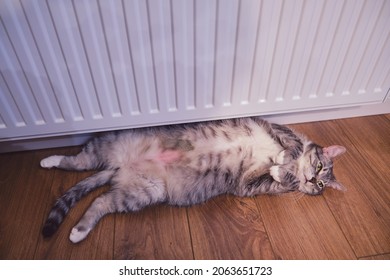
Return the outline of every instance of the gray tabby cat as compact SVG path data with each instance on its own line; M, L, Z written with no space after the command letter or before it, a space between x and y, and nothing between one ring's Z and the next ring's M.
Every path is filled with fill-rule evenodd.
M89 170L96 169L100 171L78 183L67 191L54 205L41 232L46 238L54 234L70 209L84 196L95 189L108 183L112 186L111 190L101 195L95 200L75 227L71 231L70 240L75 243L84 239L102 217L108 213L137 211L151 204L162 203L185 206L203 202L212 197L227 193L239 196L253 196L259 194L275 194L293 191L298 191L311 195L321 194L325 187L332 187L343 191L342 185L337 182L333 174L333 158L344 153L346 149L340 145L323 148L284 126L269 123L259 118L247 118L129 130L110 133L90 141L77 156L51 156L41 160L41 166L45 168L55 167L68 170Z

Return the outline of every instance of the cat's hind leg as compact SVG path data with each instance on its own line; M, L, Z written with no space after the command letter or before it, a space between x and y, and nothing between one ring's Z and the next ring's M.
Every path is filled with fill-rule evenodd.
M61 155L54 155L46 158L42 159L40 163L41 167L51 169L49 168L57 167L61 164L60 163L65 156Z
M116 212L116 206L114 202L113 192L109 192L102 195L95 199L95 200L92 204L88 209L82 218L79 222L71 231L69 238L73 243L77 243L81 241L86 238L89 233L95 226L100 219L105 215L111 213Z
M83 180L78 183L73 187L66 192L62 197L58 199L51 210L43 228L42 233L44 237L50 237L55 233L69 211L80 199L92 191L101 186L102 186L110 181L115 172L114 170L104 170L93 175Z
M54 167L67 170L75 170L79 171L96 169L100 164L99 160L97 156L94 152L89 150L88 148L84 148L80 153L75 156L54 155L46 158L42 159L40 163L41 167L50 169Z
M134 178L133 184L128 186L114 187L111 191L107 192L95 199L79 222L72 230L69 237L72 242L75 243L79 242L86 238L89 233L104 215L117 212L134 212L140 210L145 207L166 200L166 187L159 181L143 175L136 178Z

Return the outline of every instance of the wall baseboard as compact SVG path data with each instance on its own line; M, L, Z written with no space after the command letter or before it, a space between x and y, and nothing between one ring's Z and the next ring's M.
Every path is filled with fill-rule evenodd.
M320 110L282 114L268 115L263 117L269 121L282 124L303 123L345 118L357 117L382 114L390 114L390 98L387 98L385 102L378 104L332 109ZM61 147L82 145L95 134L91 133L87 133L85 134L79 134L39 138L0 142L0 153L43 149Z

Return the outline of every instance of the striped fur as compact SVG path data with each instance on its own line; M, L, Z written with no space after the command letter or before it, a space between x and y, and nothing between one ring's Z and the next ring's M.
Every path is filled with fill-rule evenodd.
M252 196L260 194L274 194L292 191L299 191L313 195L322 193L326 184L337 189L343 189L336 181L332 171L333 166L332 159L346 151L342 146L334 146L323 148L295 133L288 127L269 123L259 118L247 118L138 129L109 133L90 141L77 156L52 156L41 160L41 166L47 168L53 167L70 170L84 170L99 169L98 173L80 182L66 192L54 205L43 228L43 236L48 237L54 234L70 209L79 200L93 190L105 184L111 184L111 190L102 195L95 200L76 226L71 230L70 240L77 243L85 238L102 216L109 213L137 211L151 204L162 203L186 206L203 202L212 197L222 194L228 193L240 196Z

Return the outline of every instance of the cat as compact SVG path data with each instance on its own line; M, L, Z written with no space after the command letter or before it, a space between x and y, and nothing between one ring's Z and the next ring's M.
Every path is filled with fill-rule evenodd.
M133 129L116 132L107 133L88 142L80 153L74 156L54 155L41 160L40 165L44 168L58 168L68 170L99 170L97 173L79 182L56 201L48 216L42 231L43 237L49 237L54 234L70 209L86 194L107 183L111 185L111 189L96 198L79 222L71 231L69 239L75 243L83 241L102 217L108 213L137 211L149 205L160 203L182 206L187 206L203 202L212 197L223 194L231 194L239 196L254 196L260 194L276 194L293 191L298 191L311 195L320 195L327 186L339 190L344 190L343 186L337 182L333 172L333 159L347 151L343 146L334 145L324 148L312 142L285 126L270 123L258 117L244 118L165 126Z

